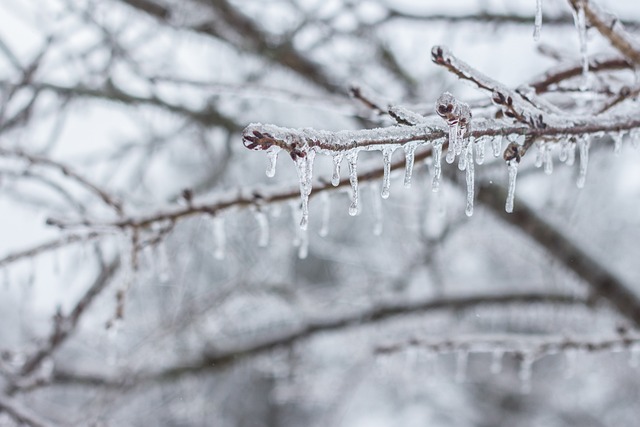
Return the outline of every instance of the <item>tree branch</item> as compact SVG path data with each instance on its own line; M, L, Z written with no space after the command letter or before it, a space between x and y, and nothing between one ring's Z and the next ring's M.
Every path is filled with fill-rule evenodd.
M55 427L55 424L52 423L41 418L41 417L19 403L8 397L0 394L0 411L4 411L6 413L18 423L25 424L32 427Z

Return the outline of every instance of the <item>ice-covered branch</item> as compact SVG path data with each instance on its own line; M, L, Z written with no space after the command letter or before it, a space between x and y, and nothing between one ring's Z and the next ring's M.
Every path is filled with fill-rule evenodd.
M584 13L584 16L590 25L594 27L629 61L638 66L640 65L640 45L625 31L621 22L614 16L608 14L601 10L599 6L590 0L568 0L576 13Z
M413 338L407 341L378 346L374 351L378 354L386 354L395 353L413 348L419 348L434 353L457 352L481 353L498 351L527 355L535 359L547 355L574 350L588 352L619 351L632 349L640 344L640 335L635 334L631 335L625 334L611 335L599 337L587 336L541 335L503 334L493 334L489 335L475 334L470 336L459 336L451 338L436 337L432 338Z
M281 334L275 334L268 338L222 350L210 351L200 359L188 364L175 366L158 372L146 372L120 379L106 378L95 376L77 376L60 371L54 375L54 384L83 384L87 378L91 378L90 385L114 386L118 387L137 384L172 381L179 377L199 372L215 371L250 357L291 346L320 334L389 321L398 317L441 310L452 312L480 306L490 306L501 307L522 304L549 304L559 306L584 306L588 301L568 295L539 293L521 293L447 298L435 300L399 302L375 307L359 312L333 318L312 320L294 329Z

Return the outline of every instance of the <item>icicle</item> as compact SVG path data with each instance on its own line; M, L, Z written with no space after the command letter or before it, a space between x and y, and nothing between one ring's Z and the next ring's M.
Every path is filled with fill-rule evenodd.
M343 153L338 153L333 156L333 172L331 182L333 186L338 186L340 182L340 168L343 158Z
M508 193L505 208L506 212L509 213L513 212L514 203L515 195L516 182L518 167L518 163L515 159L508 162L508 172L509 176Z
M536 0L536 10L534 28L533 37L535 42L539 41L542 24L542 0Z
M456 357L456 363L455 382L460 383L464 382L466 378L466 374L468 361L468 351L462 349L457 352Z
M405 166L404 187L408 189L411 185L412 174L414 165L414 156L416 148L416 144L407 144L404 146L405 152Z
M382 150L383 158L383 163L384 173L382 187L380 194L382 198L386 199L389 197L390 185L391 160L393 152L393 148L386 148Z
M308 226L308 222L309 208L308 203L312 188L313 165L315 156L315 150L309 150L304 157L298 157L296 161L297 168L300 187L302 216L300 223L300 227L305 230Z
M545 145L544 150L544 170L547 175L548 175L552 174L553 170L553 163L552 150L551 146L547 145Z
M492 144L493 154L495 158L500 157L501 153L502 139L502 135L496 135L492 140Z
M570 141L567 148L567 158L566 163L568 166L572 166L575 162L575 154L576 144L572 141Z
M224 218L216 215L213 219L213 227L215 247L214 255L215 259L220 260L224 259L225 255L226 237L224 225Z
M432 190L433 192L437 192L439 190L441 177L441 165L442 149L443 141L437 141L433 143L432 149L433 159L432 165L433 165Z
M614 141L614 154L619 155L622 146L623 136L624 135L622 131L612 134L612 137Z
M588 135L583 135L578 141L580 156L579 174L577 182L577 188L583 188L585 184L589 158L590 136Z
M524 353L521 360L518 375L519 379L521 383L521 392L526 394L530 393L531 389L532 366L534 362L534 359L532 355L528 353Z
M570 141L567 139L563 139L560 144L560 148L559 159L561 162L566 162L568 159L568 154Z
M490 372L495 375L496 374L498 374L502 372L502 366L503 362L504 350L500 349L496 349L492 351L492 356L490 368Z
M278 155L281 150L280 147L274 145L266 151L269 163L266 171L266 176L271 178L275 176L277 160Z
M535 143L536 147L536 153L535 160L534 164L536 168L540 168L543 164L544 150L544 145L539 141Z
M327 237L329 230L329 224L331 204L330 200L329 191L325 191L320 194L321 199L322 209L322 220L321 227L318 234L322 237Z
M259 227L259 232L258 247L265 247L268 245L270 234L268 217L266 213L260 210L255 210L255 217Z
M373 234L376 236L381 236L383 229L383 208L381 198L377 197L378 189L376 185L371 186L372 191L373 199L372 197L373 204L372 204L374 220Z
M446 158L446 162L451 164L455 161L456 151L458 143L458 122L449 125L449 140L447 153Z
M485 154L485 143L486 139L487 138L484 137L480 138L475 141L476 145L476 163L481 166L484 162Z
M466 182L467 186L466 205L465 214L469 217L473 215L474 203L474 183L475 179L474 172L473 145L470 141L467 145L466 152L465 152L467 160L466 171Z
M349 154L347 159L349 166L349 175L350 183L352 188L351 203L349 209L349 215L353 216L357 215L358 211L358 188L357 165L358 152L354 152Z
M574 18L574 23L578 32L582 65L582 75L583 81L580 86L580 90L585 91L588 87L588 79L589 63L587 47L587 31L584 7L582 2L577 2L577 10L574 10L573 14Z
M458 169L462 171L466 170L467 164L467 156L466 154L468 150L467 149L468 145L463 148L463 149L458 159Z

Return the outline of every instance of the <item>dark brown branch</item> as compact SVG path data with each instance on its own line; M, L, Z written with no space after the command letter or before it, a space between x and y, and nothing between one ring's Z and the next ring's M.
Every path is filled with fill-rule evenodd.
M0 268L6 267L8 265L17 261L34 257L47 252L54 250L76 243L86 242L97 238L103 235L102 233L94 232L90 232L85 234L74 234L55 239L29 248L24 250L13 252L0 259Z
M594 295L605 299L636 326L640 326L640 298L618 277L607 268L596 258L584 250L538 214L522 200L518 201L518 206L513 213L505 213L504 202L506 198L506 191L499 186L480 182L477 200L489 208L503 221L514 226L540 245L558 261L571 271L578 275L587 284Z

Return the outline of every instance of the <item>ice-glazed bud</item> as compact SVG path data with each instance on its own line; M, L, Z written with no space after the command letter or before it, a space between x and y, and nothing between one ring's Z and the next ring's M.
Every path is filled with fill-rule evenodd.
M275 141L273 137L269 133L264 133L258 130L252 129L248 126L243 133L243 142L246 148L254 150L266 150L273 146Z
M457 118L456 109L459 102L454 98L452 94L448 92L444 92L440 96L436 102L436 113L450 124L457 123Z

